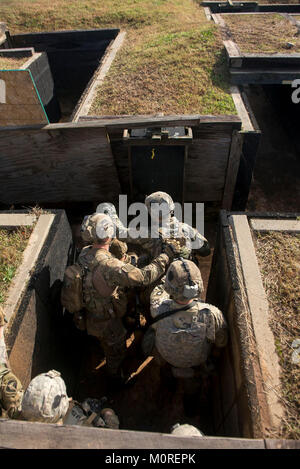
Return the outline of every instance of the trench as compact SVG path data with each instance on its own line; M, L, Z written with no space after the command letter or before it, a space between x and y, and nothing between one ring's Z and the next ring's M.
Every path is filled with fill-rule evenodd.
M299 208L300 197L299 188L300 160L299 158L300 148L299 121L300 115L300 104L293 104L291 97L293 89L290 85L265 85L261 86L249 85L246 89L247 96L262 134L261 140L256 159L252 182L247 207L250 211L297 212Z
M69 121L74 110L77 104L98 67L108 47L113 41L118 33L119 29L112 29L106 30L101 30L63 31L47 33L19 34L11 36L12 46L14 48L34 47L35 52L46 52L54 84L54 90L51 89L51 81L44 80L39 90L39 83L36 84L41 95L47 88L47 98L44 106L50 122L62 122ZM37 82L44 71L43 69L37 77Z
M183 384L179 379L175 385L174 380L170 379L170 371L167 367L162 369L156 359L151 357L146 358L142 355L140 345L143 334L142 330L128 331L127 346L127 356L122 367L126 376L134 375L127 386L121 389L113 390L109 387L105 367L104 354L97 339L81 331L77 330L73 323L72 316L67 312L63 317L59 306L56 318L55 330L52 336L52 352L48 354L49 359L48 368L53 368L60 371L66 383L68 395L81 403L87 397L100 398L106 396L109 400L109 404L118 415L120 422L120 429L169 433L174 423L188 423L197 427L206 435L214 435L216 430L214 423L213 410L213 389L217 382L214 375L205 380L206 392L203 396L201 384L199 398L193 404L192 410L187 415L183 400ZM215 241L217 217L217 210L212 210L207 216L206 230L205 234L209 241L213 251ZM81 248L78 217L71 210L68 214L73 233L73 238L78 253ZM212 258L212 254L204 259L200 266L206 291L208 282ZM45 363L40 367L36 356L35 374L44 371Z

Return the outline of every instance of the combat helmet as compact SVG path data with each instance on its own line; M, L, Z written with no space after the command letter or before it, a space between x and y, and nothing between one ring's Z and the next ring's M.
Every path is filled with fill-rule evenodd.
M169 214L173 212L175 208L175 205L171 196L165 192L159 191L151 194L145 198L145 204L151 216L151 204L155 204L154 203L166 206Z
M171 429L171 434L175 435L176 436L199 436L201 437L205 435L197 428L196 427L189 424L182 424L176 423Z
M55 370L51 370L46 373L41 374L35 377L30 383L27 389L24 393L22 401L22 417L27 420L38 422L56 423L67 414L69 406L69 400L68 398L65 384L59 373Z
M200 271L194 262L181 258L171 263L167 272L165 282L165 290L174 300L185 301L199 296L204 291L203 283Z
M82 223L81 228L81 236L84 241L90 244L92 244L107 238L113 238L115 235L115 226L110 216L102 213L96 213L85 217Z
M99 203L96 209L96 213L99 213L108 215L113 219L118 216L117 215L116 209L115 207L112 203L108 202Z

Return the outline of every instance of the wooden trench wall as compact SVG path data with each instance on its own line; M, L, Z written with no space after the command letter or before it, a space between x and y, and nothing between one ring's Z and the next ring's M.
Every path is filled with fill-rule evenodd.
M208 287L206 301L217 306L225 315L229 328L230 339L228 345L222 352L218 368L219 372L215 378L215 382L213 399L214 421L217 435L242 436L246 438L261 438L260 426L256 416L257 400L249 401L249 388L248 373L246 368L247 358L247 348L242 345L247 335L245 330L240 327L241 320L236 304L243 304L243 299L239 291L238 275L235 265L235 254L232 247L232 236L225 212L221 211L214 253Z
M234 85L257 84L263 84L267 85L292 83L292 81L300 77L300 53L278 53L274 54L268 53L245 53L241 51L237 43L230 39L225 39L224 43L230 75L231 83ZM226 15L233 13L242 13L250 15L258 15L262 12L255 11L243 12L236 11L217 13L211 13L209 8L206 13L207 17L212 20L222 28L230 33L230 29L226 23ZM299 28L298 24L293 17L286 13L282 13L282 17L286 19Z
M0 128L0 161L1 165L0 182L0 203L4 205L42 203L89 202L98 202L108 200L116 203L120 193L129 193L129 180L128 149L122 138L124 128L169 127L181 125L191 126L193 133L193 142L190 146L185 168L185 200L204 202L211 201L220 202L223 208L231 209L241 157L249 139L251 132L241 131L241 119L236 116L193 116L131 118L84 120L77 123L72 123Z
M204 8L209 8L212 13L236 13L259 12L279 12L296 13L300 13L300 4L260 4L257 2L227 2L205 1L200 3Z
M15 284L12 284L5 306L8 322L5 332L5 339L10 365L24 387L28 386L31 379L38 374L53 368L60 370L62 361L61 342L56 338L61 336L60 326L61 322L59 317L61 313L60 298L60 288L66 266L70 258L72 243L72 233L65 212L61 210L52 210L40 216L29 241L30 255L25 256L23 263L19 270L20 274L20 290L15 291ZM0 225L10 224L10 217L20 220L29 211L0 211L0 218L8 220ZM31 262L35 263L31 268ZM36 258L35 262L31 258Z
M277 223L285 226L289 223L296 227L297 214L282 214L235 212L221 211L219 221L216 243L209 280L206 300L220 308L224 313L228 323L230 338L229 343L221 357L213 395L214 418L217 435L242 436L246 438L264 438L279 426L281 409L276 391L278 383L278 368L273 337L268 325L266 307L264 303L265 293L260 291L260 275L256 278L254 273L256 258L250 251L252 240L249 228L249 235L244 235L245 219L255 219L257 224L261 220L266 225L278 219Z

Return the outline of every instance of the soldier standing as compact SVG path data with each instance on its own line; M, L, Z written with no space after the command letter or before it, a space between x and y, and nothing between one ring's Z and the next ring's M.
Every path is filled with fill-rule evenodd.
M160 285L156 286L151 295L151 314L154 319L152 327L155 331L155 346L162 363L169 363L174 378L181 378L184 384L185 402L192 401L192 397L199 393L200 385L197 375L201 370L205 370L205 366L213 345L219 348L226 346L228 338L227 324L222 312L216 307L201 301L200 296L203 291L203 284L200 271L192 261L180 258L171 264L163 281Z
M115 225L109 216L104 214L97 214L89 218L89 222L85 227L86 236L93 240L93 244L84 248L79 255L78 263L85 271L83 282L85 321L87 333L98 338L105 354L108 374L112 381L118 383L123 381L121 365L126 353L126 331L121 318L126 314L127 306L127 299L123 289L150 285L163 275L167 266L179 253L171 246L166 245L164 252L154 259L152 263L141 269L114 257L109 250L115 234Z
M185 223L180 222L174 215L175 205L170 195L161 191L153 193L146 197L145 202L149 213L155 224L157 224L160 235L164 238L185 238L187 247L189 248L193 255L203 257L210 255L210 248L207 239L198 232L198 230ZM156 219L158 214L157 209L161 205L162 211L159 220ZM184 257L189 258L191 253L187 253ZM190 246L193 242L194 247Z

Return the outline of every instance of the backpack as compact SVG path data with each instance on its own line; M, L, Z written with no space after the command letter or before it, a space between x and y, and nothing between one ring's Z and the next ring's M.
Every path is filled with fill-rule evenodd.
M78 312L84 308L83 282L84 272L83 268L78 264L73 264L75 265L68 266L65 271L61 293L61 302L64 308L66 308L70 313L74 313Z

